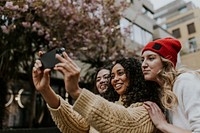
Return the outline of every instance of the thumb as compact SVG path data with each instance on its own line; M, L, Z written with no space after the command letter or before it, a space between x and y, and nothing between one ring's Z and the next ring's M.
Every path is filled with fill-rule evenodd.
M49 78L49 74L51 70L52 69L45 69L44 72L44 77L45 79Z

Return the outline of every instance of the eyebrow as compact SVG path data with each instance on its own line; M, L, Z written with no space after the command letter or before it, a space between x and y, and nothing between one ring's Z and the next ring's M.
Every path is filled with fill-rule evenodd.
M104 74L101 76L97 76L97 78L100 78L105 76L109 76L111 74Z
M146 56L158 56L155 54L149 54ZM144 58L144 56L140 56L143 58Z
M117 72L121 71L125 71L125 69L123 68L119 68L121 69L117 69ZM113 72L110 74L115 74Z

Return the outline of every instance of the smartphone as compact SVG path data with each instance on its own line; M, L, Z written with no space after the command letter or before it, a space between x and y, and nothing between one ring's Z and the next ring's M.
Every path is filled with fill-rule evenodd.
M50 68L51 69L58 63L60 62L56 57L55 55L58 54L62 56L62 52L66 51L64 50L66 49L62 47L60 48L55 48L42 55L40 59L42 63L42 69Z

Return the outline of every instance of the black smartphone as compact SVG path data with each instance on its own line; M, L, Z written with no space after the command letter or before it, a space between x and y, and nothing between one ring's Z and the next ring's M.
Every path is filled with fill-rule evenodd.
M55 48L42 55L40 59L42 63L42 69L50 68L51 70L57 63L61 62L54 56L57 54L61 55L62 57L62 52L66 51L64 50L66 49L62 47L60 48Z

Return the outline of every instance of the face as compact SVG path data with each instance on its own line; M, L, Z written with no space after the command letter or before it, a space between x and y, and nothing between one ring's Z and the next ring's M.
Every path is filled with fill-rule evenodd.
M145 80L147 80L159 82L158 75L158 73L162 70L163 66L162 61L160 55L157 54L157 53L150 51L145 51L142 55L142 61L143 59L142 65L142 69L144 76Z
M112 68L111 77L111 83L116 92L120 95L123 95L126 90L127 86L128 88L129 83L129 79L128 79L123 66L119 64L117 64Z
M110 71L106 69L103 69L99 71L97 75L96 82L96 87L99 93L101 94L105 92L108 88L110 79Z

